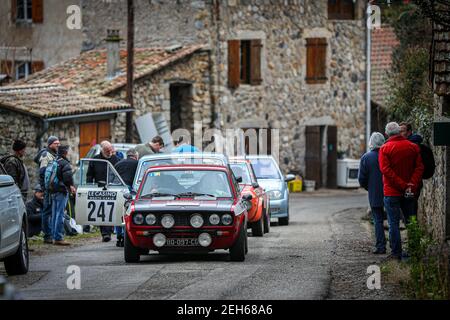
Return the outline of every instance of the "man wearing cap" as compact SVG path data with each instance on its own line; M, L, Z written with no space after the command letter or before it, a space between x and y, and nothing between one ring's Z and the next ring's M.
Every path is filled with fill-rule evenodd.
M44 181L45 171L49 163L55 160L57 156L58 149L60 145L60 142L58 138L54 136L50 136L47 141L47 147L41 150L37 155L34 160L39 166L39 170L40 182L41 187L44 192L44 198L42 212L42 230L44 234L44 243L51 244L53 243L52 239L51 220L52 213L51 200L50 194L45 190L45 185Z
M44 200L44 193L40 185L41 184L37 184L34 190L34 194L33 199L26 203L26 207L28 220L28 237L32 237L36 235L39 235L42 229L42 220L41 213L43 208Z
M25 201L26 201L28 191L30 186L30 182L28 172L23 162L23 158L26 153L26 145L23 141L19 140L15 140L12 146L13 152L11 155L4 157L1 161L4 165L6 172L12 177L19 188Z
M65 241L64 240L64 211L67 205L69 193L75 194L76 190L74 186L72 168L67 157L69 150L69 146L60 146L58 149L57 162L58 166L56 176L58 179L58 185L50 192L51 198L52 212L51 227L53 240L55 245L66 246L71 244Z

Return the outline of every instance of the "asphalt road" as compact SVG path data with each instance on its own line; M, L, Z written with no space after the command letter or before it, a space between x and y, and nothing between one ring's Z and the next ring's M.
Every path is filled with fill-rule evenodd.
M115 247L115 242L105 243L100 242L41 256L32 256L29 274L19 279L15 277L9 279L13 284L17 282L24 299L277 299L322 299L328 297L330 285L330 270L335 239L333 231L338 229L335 224L347 223L333 218L337 212L354 208L362 208L366 206L366 194L359 191L322 191L313 195L301 194L291 196L291 225L284 227L273 225L270 233L261 238L249 237L249 252L245 262L229 262L227 251L195 256L166 256L155 254L143 257L140 264L125 264L123 258L123 249ZM66 269L72 265L79 266L81 273L81 290L69 290L66 283L69 276Z

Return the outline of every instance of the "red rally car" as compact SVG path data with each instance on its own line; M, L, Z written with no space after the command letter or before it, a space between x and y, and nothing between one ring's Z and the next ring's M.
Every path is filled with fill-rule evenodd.
M150 250L157 251L162 253L209 252L220 249L225 249L229 251L231 261L244 261L248 250L247 239L247 202L251 200L249 196L242 196L237 182L229 167L204 165L175 165L150 168L146 173L135 198L128 194L124 196L129 203L125 216L125 244L124 253L126 262L131 263L138 262L141 255L148 254Z

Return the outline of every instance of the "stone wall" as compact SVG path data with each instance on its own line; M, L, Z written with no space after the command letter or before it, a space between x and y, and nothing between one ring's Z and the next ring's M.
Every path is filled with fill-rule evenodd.
M213 77L212 101L216 101L213 115L214 127L223 129L256 125L280 129L280 161L285 171L296 170L304 171L304 158L305 152L304 133L306 125L338 125L339 150L356 159L364 152L365 104L365 27L362 19L350 21L327 20L327 0L291 0L287 1L237 0L220 1L218 6L215 1L151 1L137 0L136 5L136 46L169 45L175 43L201 43L210 45ZM235 39L259 39L263 41L262 66L263 83L258 86L241 85L237 90L228 89L227 42ZM126 10L124 2L83 1L83 16L85 48L102 47L107 28L120 28L123 35L126 39ZM328 39L327 68L328 81L321 85L309 85L305 83L306 67L306 41L307 37L324 37Z

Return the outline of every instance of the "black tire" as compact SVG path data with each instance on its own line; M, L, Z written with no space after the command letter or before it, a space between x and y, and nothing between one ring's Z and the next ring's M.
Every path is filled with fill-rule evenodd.
M124 254L125 262L128 263L138 263L140 260L140 252L139 248L134 247L129 238L127 231L125 229L124 236Z
M19 248L15 254L5 259L4 262L5 269L8 275L12 276L15 275L22 275L27 273L29 269L29 252L28 245L27 230L25 220L22 225Z
M289 216L287 217L279 218L278 221L279 221L279 225L281 226L285 226L289 225Z
M247 244L247 230L246 226L242 226L240 230L238 238L230 249L230 259L231 261L240 262L245 261L246 250Z
M258 237L263 237L264 233L264 224L265 216L264 211L260 218L257 222L252 223L252 235Z
M268 210L267 212L265 207L264 209L264 213L265 211L264 218L264 233L269 233L270 231L270 212L268 215Z

